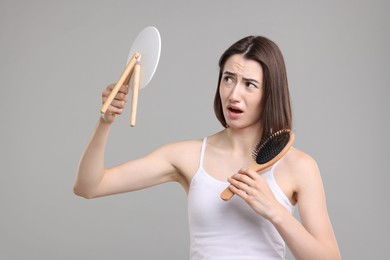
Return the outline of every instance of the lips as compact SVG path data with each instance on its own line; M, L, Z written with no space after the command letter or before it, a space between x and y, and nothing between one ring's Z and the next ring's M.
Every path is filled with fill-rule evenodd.
M227 113L229 118L233 120L235 120L239 118L243 113L243 109L242 111L239 107L233 105L229 105L228 107L227 105Z
M227 108L229 111L235 114L240 114L244 112L239 108L239 107L231 105L230 104Z

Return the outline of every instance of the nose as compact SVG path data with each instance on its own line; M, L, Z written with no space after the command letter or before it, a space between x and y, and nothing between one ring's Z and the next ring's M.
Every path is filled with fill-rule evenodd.
M236 83L234 87L231 90L229 97L229 102L234 103L235 103L239 102L241 97L240 88L240 84L238 83Z

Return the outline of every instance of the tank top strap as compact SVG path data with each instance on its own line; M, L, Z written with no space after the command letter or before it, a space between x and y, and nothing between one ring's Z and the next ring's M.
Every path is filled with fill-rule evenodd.
M279 164L280 160L279 160L273 164L270 170L270 171L273 176L273 173L278 164Z
M199 163L199 168L203 168L204 157L206 146L207 141L207 137L204 137L203 139L201 151Z
M277 182L274 175L274 172L280 161L279 159L277 162L273 164L271 168L267 173L268 184L269 184L271 189L274 193L274 194L280 202L282 202L290 212L293 212L294 206L295 205L292 205L290 201Z

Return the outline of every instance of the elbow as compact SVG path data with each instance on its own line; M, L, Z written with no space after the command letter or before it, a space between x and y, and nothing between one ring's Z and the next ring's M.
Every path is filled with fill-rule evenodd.
M335 254L335 258L333 259L337 260L341 260L342 259L341 254L339 250L337 250L337 252Z
M341 254L338 246L337 243L336 243L333 248L329 248L329 252L332 252L331 256L327 259L341 260L342 258L341 259Z
M308 254L296 256L297 255L293 255L295 256L297 260L299 259L300 260L308 259L309 260L314 259L333 260L342 260L340 252L338 248L325 247L321 250L316 252L308 252Z
M96 197L92 195L93 194L87 192L82 189L81 189L75 185L74 185L73 189L73 193L76 195L80 197L82 197L86 199L92 199Z
M310 260L313 259L336 260L341 260L341 256L340 253L337 253L333 254L323 254L319 255L312 257L314 256L310 256L298 257L296 258L297 260L310 259Z
M328 258L326 259L340 260L341 260L341 255L339 254L334 254Z
M328 259L341 260L341 255L339 249L338 248L336 249L332 250L334 251L329 251L333 253L332 254L328 256L330 257L326 258Z
M339 249L337 248L338 249L330 250L329 249L330 254L329 255L326 259L339 260L341 260L341 255Z

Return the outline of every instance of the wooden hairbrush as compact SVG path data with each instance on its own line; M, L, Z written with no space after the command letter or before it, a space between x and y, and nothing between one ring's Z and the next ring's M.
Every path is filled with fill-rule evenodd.
M269 167L278 161L290 148L294 140L294 134L291 130L286 129L280 130L261 140L255 148L252 153L253 161L249 167L249 169L254 170L258 172ZM227 201L233 197L234 193L227 187L220 195L221 199Z

